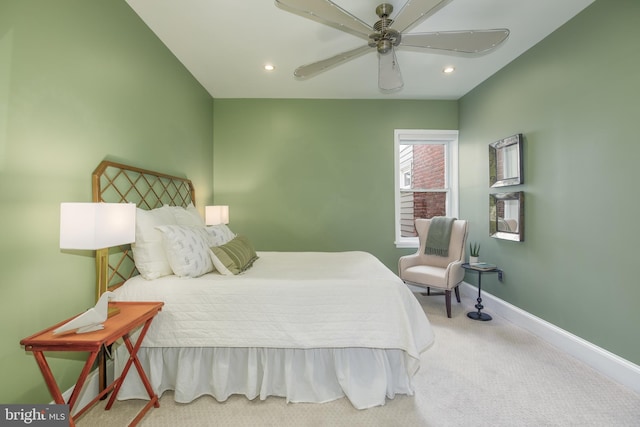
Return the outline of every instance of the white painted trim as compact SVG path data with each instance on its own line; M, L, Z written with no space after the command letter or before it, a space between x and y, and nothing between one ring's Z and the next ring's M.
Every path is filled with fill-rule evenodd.
M637 365L562 329L482 290L483 305L490 314L496 314L537 336L588 365L609 378L640 393L640 366ZM463 282L460 286L462 303L472 308L476 302L478 290L476 286Z

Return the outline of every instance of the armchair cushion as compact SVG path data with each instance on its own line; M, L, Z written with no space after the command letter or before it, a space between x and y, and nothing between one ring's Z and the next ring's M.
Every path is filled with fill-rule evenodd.
M403 273L403 280L416 284L427 284L430 286L440 288L447 288L446 277L446 269L425 265L417 265L407 268Z

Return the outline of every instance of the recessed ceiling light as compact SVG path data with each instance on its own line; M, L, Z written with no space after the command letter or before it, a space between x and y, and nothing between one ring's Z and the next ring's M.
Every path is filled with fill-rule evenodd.
M275 68L275 66L271 64L266 64L264 67L265 70L268 71L273 71Z
M446 66L445 68L444 66L443 72L446 74L450 74L454 72L455 71L455 67L451 66Z

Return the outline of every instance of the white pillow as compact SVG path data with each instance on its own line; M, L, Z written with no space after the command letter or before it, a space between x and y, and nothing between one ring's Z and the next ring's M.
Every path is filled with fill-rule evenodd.
M162 238L166 255L169 263L174 274L181 277L198 277L209 272L213 271L213 264L210 255L209 244L209 236L204 227L184 225L168 225L155 227L162 233Z
M166 206L174 215L176 220L175 224L182 225L189 225L196 226L205 227L205 223L202 217L198 211L192 203L191 203L185 208L178 206Z
M209 246L221 246L233 240L236 236L226 224L219 224L217 225L207 226L206 230L209 236ZM216 256L214 252L210 250L210 255L215 269L220 273L224 275L233 275L220 259Z
M227 225L223 224L219 224L217 225L207 226L206 230L210 237L209 246L220 246L225 244L232 240L237 236L233 233Z
M224 275L232 276L233 274L216 255L211 249L209 249L210 253L210 256L215 269L221 274Z
M176 224L176 218L168 207L162 207L151 210L147 210L136 208L136 241L131 245L133 253L135 265L142 277L149 280L172 274L172 270L165 253L161 232L155 228L161 225Z

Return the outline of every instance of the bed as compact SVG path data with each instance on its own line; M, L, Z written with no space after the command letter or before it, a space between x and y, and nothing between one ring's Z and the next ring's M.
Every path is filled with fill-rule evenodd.
M273 252L252 250L249 236L237 236L225 225L207 227L198 221L193 184L187 179L104 161L93 174L94 201L132 203L138 206L138 226L146 224L148 215L172 212L183 222L151 227L159 232L172 271L154 277L154 270L145 265L141 250L146 241L142 232L134 245L111 249L108 259L109 289L118 301L163 301L165 305L152 324L138 354L152 386L158 395L173 389L176 402L188 403L205 394L222 401L235 394L245 395L249 399L279 396L290 402L322 403L345 397L359 410L381 405L397 394L413 395L412 377L420 370L420 356L433 342L433 332L424 312L411 292L398 277L371 254L359 251L339 252ZM136 374L130 371L119 393L119 399L147 399L148 395ZM212 265L205 259L194 263L204 249L191 257L194 243L182 244L188 238L205 241ZM246 269L233 270L239 261L226 259L238 247L248 250L237 258L251 258ZM121 370L128 354L122 347L113 350L116 374Z

